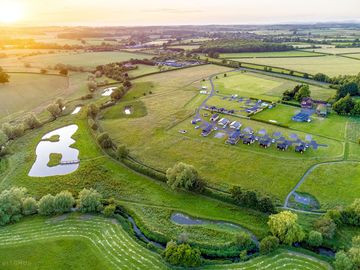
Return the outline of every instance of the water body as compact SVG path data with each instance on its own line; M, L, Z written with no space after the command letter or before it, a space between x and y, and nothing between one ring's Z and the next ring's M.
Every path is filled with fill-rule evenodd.
M239 225L227 222L221 221L203 220L205 219L194 218L181 213L173 213L171 216L171 221L172 221L177 224L184 225L190 225L188 226L195 225L200 225L213 224L223 226L229 226L233 228L237 228L241 231L243 231L247 233L251 236L251 238L256 245L257 247L259 244L259 242L255 235L250 231L246 229Z
M74 164L58 165L50 167L47 165L50 160L50 154L57 153L62 155L61 162L73 161L78 160L79 150L69 147L76 141L71 138L75 133L78 129L78 125L70 125L62 128L57 129L48 133L42 137L42 141L40 141L36 148L36 159L28 175L32 177L45 177L70 174L78 169L79 163ZM60 136L58 142L45 141L56 135Z
M132 225L133 227L133 229L137 237L143 240L144 242L153 244L155 246L159 248L163 249L166 247L161 244L157 242L155 242L147 238L138 227L135 222L133 218L129 216L128 219Z
M103 90L102 96L109 96L113 93L116 88L117 90L117 87L109 87L111 88L107 88Z
M78 108L77 106L71 114L74 115L79 113L81 109L81 108L79 105Z

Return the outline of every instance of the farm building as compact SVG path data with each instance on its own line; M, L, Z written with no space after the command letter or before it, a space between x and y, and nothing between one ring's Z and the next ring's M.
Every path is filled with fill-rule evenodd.
M303 100L301 102L301 108L306 109L312 109L314 104L313 100L309 97L305 97L307 98L303 98Z
M291 118L293 119L291 120L298 122L309 122L311 121L310 116L309 114L303 111L302 111Z
M317 115L322 117L326 117L328 113L328 110L326 105L324 104L320 104L317 106L316 113Z
M262 139L259 144L261 147L267 148L271 146L271 140L268 138L264 139Z
M219 120L218 124L225 127L226 126L230 123L230 122L231 121L226 118L221 118L223 119Z
M217 121L219 118L219 114L213 114L210 119L210 121Z
M287 143L283 142L282 143L278 143L277 146L278 149L284 151L288 149L289 145Z
M208 136L213 130L213 126L211 125L209 125L205 127L202 131L201 135L204 137Z
M239 130L241 128L242 124L240 122L234 121L230 124L230 128Z
M240 139L241 135L241 132L239 131L234 131L234 133L233 131L227 140L226 143L233 145L237 144Z

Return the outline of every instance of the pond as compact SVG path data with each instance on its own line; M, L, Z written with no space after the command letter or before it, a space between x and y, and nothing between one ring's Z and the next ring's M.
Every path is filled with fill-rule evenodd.
M36 159L28 175L32 177L46 177L60 175L65 175L73 172L77 170L79 166L79 161L78 159L79 151L69 146L76 142L71 137L75 134L78 129L78 125L70 125L55 130L48 133L44 135L39 143L36 148ZM48 166L50 159L50 154L61 154L61 160L60 164L53 166ZM58 141L50 141L49 139L53 137L58 136Z
M71 114L74 115L79 113L81 109L81 106L77 106Z
M111 88L107 88L103 90L102 95L103 96L109 96L113 93L116 88L117 90L117 87L109 87Z
M258 246L259 242L255 235L250 231L246 229L239 225L233 223L221 221L208 220L196 218L191 217L181 213L173 213L171 216L171 221L172 221L177 224L184 225L200 225L213 224L223 226L228 226L234 228L236 228L249 234L254 243Z

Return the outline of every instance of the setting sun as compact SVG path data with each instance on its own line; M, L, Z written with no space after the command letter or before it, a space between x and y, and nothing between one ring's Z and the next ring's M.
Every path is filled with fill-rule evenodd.
M14 23L21 19L22 15L22 8L20 4L16 2L14 2L6 1L6 2L2 4L2 6L0 10L0 21L3 23Z

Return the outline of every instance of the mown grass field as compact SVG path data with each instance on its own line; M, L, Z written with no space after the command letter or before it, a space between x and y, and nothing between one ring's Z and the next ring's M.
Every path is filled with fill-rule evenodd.
M128 73L130 77L134 78L135 77L141 76L147 74L157 72L159 72L159 68L156 66L145 65L139 64L137 69L133 70L132 70Z
M352 203L355 199L359 197L360 189L360 162L349 162L344 162L321 165L313 170L299 189L300 192L306 192L316 197L323 209L328 209L339 205L346 206Z
M161 260L160 256L146 249L129 236L116 221L95 216L74 214L51 218L29 218L17 224L0 228L1 235L0 248L2 258L0 263L1 269L74 269L166 269L168 268Z
M323 53L332 54L343 54L356 53L360 53L360 48L337 48L328 46L323 48L311 49L310 49L306 51Z
M23 62L30 63L34 66L39 66L46 67L50 65L55 65L59 63L72 65L76 66L91 67L95 67L98 65L129 60L132 58L136 59L140 59L151 58L151 56L144 54L139 53L119 52L95 52L87 53L81 52L79 53L62 53L42 55L32 56L22 59Z
M216 139L211 136L207 138L201 138L199 130L195 130L194 126L190 124L191 116L202 101L206 96L197 94L205 74L195 74L203 68L199 67L171 72L165 75L173 78L164 80L165 74L153 75L134 81L134 87L119 105L140 96L143 91L150 89L154 94L140 97L147 109L147 115L139 118L125 119L119 115L118 119L104 117L101 122L102 127L106 130L117 143L124 143L130 148L131 156L146 164L164 171L178 161L182 161L193 165L199 170L201 175L213 185L220 188L227 188L233 185L239 185L245 188L258 190L262 193L269 194L282 201L307 169L320 160L336 159L341 157L343 153L343 144L332 139L314 137L321 143L328 144L329 148L321 148L317 153L311 150L304 155L298 155L292 150L285 152L278 152L275 147L264 150L257 145L247 146L240 144L234 147L225 144L225 139ZM240 119L243 124L258 130L265 128L268 132L281 131L286 135L293 132L270 124ZM208 76L223 70L209 66ZM188 130L187 134L183 135L177 132L182 129ZM304 139L306 133L293 131ZM223 79L231 81L231 77ZM195 76L189 78L190 74Z
M314 270L327 269L332 269L332 267L327 263L313 257L296 252L292 252L284 250L281 250L266 256L261 256L247 262L235 264L218 266L214 266L204 267L204 269L231 269L248 270L277 269L281 270L290 269L306 270L310 269Z
M320 72L329 75L327 76L348 75L354 75L358 73L360 69L360 61L339 56L325 56L323 57L309 57L287 58L278 58L274 59L266 58L246 59L244 62L271 66L280 67L303 72L306 72L310 74L315 74Z
M300 51L292 50L294 51L274 52L269 52L249 53L230 53L220 54L220 58L230 59L243 58L281 58L302 57L311 57L322 56L322 54L314 52L309 51Z
M330 114L327 118L323 118L319 117L315 114L311 116L311 122L296 122L292 120L292 117L301 111L301 108L291 106L282 104L277 104L277 106L271 109L265 110L253 116L252 118L265 121L275 120L277 123L282 124L288 126L293 129L302 131L306 133L315 134L332 138L339 140L345 140L346 126L348 119L345 117L336 115L335 113Z
M245 97L250 97L273 101L281 99L282 95L285 90L291 90L299 83L288 80L247 72L233 72L227 73L227 77L219 75L218 79L214 79L215 89L219 91L219 94L231 95L236 94ZM333 96L336 92L336 91L332 89L319 87L310 85L311 96L315 99L326 100Z

